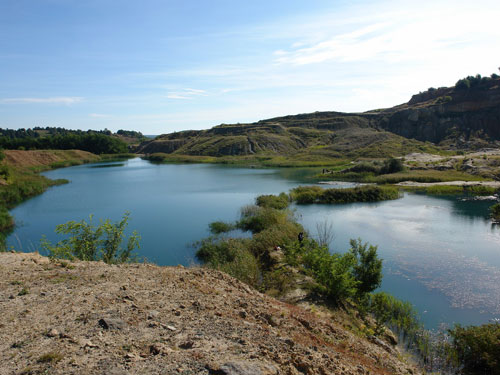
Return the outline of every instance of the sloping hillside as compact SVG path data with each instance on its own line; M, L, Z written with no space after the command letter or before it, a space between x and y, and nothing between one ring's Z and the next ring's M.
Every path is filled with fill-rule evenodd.
M213 270L177 267L160 267L147 264L107 265L101 262L57 263L33 253L0 253L0 364L0 375L15 374L217 374L225 375L268 374L419 374L418 370L403 361L397 349L379 339L367 340L353 334L342 326L347 323L339 316L286 304L266 296L225 274Z
M500 144L500 78L477 79L471 87L457 87L433 89L413 96L408 103L387 109L358 113L320 112L275 118L248 124L219 125L208 130L179 132L163 135L151 141L144 142L137 148L137 152L148 154L160 152L170 154L216 156L239 155L288 155L318 158L353 157L361 156L370 157L382 157L402 155L413 152L437 152L438 148L429 143L453 149L476 149Z

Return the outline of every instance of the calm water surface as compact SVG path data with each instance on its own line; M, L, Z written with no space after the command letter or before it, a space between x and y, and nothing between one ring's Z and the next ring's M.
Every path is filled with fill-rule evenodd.
M24 251L32 251L38 248L39 239L45 234L53 243L59 239L54 232L55 225L72 220L81 220L94 213L95 217L119 220L125 211L131 211L129 230L136 230L142 237L139 255L161 265L188 265L194 261L194 249L190 244L208 235L208 223L217 220L231 221L238 218L239 207L252 203L257 195L283 192L305 183L306 171L297 169L260 169L238 168L210 165L156 165L140 159L133 159L125 162L78 166L51 171L45 174L51 178L68 178L72 183L52 188L12 210L18 226L8 240L8 244ZM330 247L338 251L347 251L350 238L358 238L379 246L379 254L384 260L384 280L382 289L415 304L427 326L433 329L439 322L470 324L480 324L500 315L500 229L491 225L487 218L490 202L461 201L456 198L438 198L407 193L402 199L380 203L335 205L296 206L298 218L314 237L318 223L331 223L335 235Z

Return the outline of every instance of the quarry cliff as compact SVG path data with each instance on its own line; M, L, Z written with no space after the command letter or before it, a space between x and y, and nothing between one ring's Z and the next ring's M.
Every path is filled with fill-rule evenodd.
M279 155L293 155L302 154L312 157L354 157L358 156L377 157L397 156L412 152L431 151L434 145L447 149L477 149L487 147L497 147L500 143L500 78L481 78L470 87L454 86L428 90L413 96L407 103L390 108L359 113L319 112L279 117L248 124L223 124L207 130L191 130L161 135L154 140L141 143L135 151L146 154L161 153L187 155L222 156L239 156L264 154Z

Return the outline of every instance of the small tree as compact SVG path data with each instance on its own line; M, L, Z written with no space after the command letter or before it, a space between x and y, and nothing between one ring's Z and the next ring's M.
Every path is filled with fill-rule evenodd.
M380 174L387 174L400 172L404 170L404 165L402 159L391 158L385 160L383 165L380 171Z
M350 242L351 247L350 252L356 260L356 263L353 267L353 275L356 281L358 281L357 290L357 295L361 297L375 290L381 285L382 277L382 260L378 258L377 251L377 246L370 245L368 248L368 243L362 244L361 239L355 240L351 239Z
M100 225L93 225L93 215L90 215L88 222L84 220L79 222L71 221L56 226L56 233L70 236L54 245L52 245L44 236L41 241L41 246L43 250L47 251L50 257L66 259L77 259L87 261L95 261L102 260L107 263L122 263L132 260L134 248L135 249L140 247L139 243L140 237L135 231L129 236L125 248L121 244L125 238L124 231L128 224L129 214L127 211L123 216L121 221L113 223L108 219L104 221L100 220Z

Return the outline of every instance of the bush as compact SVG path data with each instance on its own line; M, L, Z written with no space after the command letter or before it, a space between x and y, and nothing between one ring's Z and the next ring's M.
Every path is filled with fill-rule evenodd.
M388 174L400 172L405 170L404 165L401 159L390 158L390 159L385 160L383 165L381 169L380 170L380 174Z
M274 208L279 210L287 208L289 205L289 196L285 193L281 193L279 196L275 195L261 195L256 198L256 205L260 207Z
M373 164L372 163L362 162L348 169L343 171L343 172L348 173L348 172L361 173L368 173L379 174L380 172L380 168Z
M306 249L302 256L302 260L305 267L311 271L314 278L320 285L320 290L327 295L334 301L339 302L355 295L357 291L358 282L353 275L352 270L355 264L356 260L351 252L341 255L336 253L330 254L328 248L323 246L318 246L314 241L310 240L306 245Z
M287 210L278 210L270 208L252 205L242 207L241 214L241 218L236 227L245 231L250 231L254 234L272 226L285 224L290 214Z
M376 320L377 330L380 332L384 324L387 324L395 329L398 333L402 333L404 337L410 341L418 339L419 335L423 328L418 318L417 312L409 302L402 301L384 292L379 292L371 295L369 311L373 313Z
M494 221L500 222L500 203L497 203L490 207L491 215Z
M358 296L362 297L366 294L372 292L380 286L382 281L382 259L379 259L377 255L377 246L368 246L368 243L362 244L361 239L355 240L351 239L350 242L351 247L350 251L356 259L356 263L353 268L353 274L355 278L359 283L357 286L357 292Z
M234 229L234 225L230 223L226 223L221 221L217 221L209 224L209 229L211 233L216 235L219 234L228 232Z
M456 84L455 83L455 88L458 89L462 90L469 89L471 86L471 84L469 80L465 78L463 79L458 80Z
M198 249L196 253L196 257L208 266L215 269L222 271L245 282L250 285L257 286L260 276L259 264L257 259L248 249L249 239L233 239L209 237L197 243Z
M323 193L324 189L318 186L301 186L296 188L295 188L290 191L290 198L298 204L310 204L315 203L318 199Z
M129 213L125 213L120 222L113 223L108 219L104 221L101 220L98 226L93 225L92 220L94 216L90 215L89 222L83 220L79 222L72 221L56 226L56 233L70 236L54 245L44 238L42 238L41 243L42 249L48 252L49 256L55 258L69 259L71 260L76 259L88 261L96 261L101 260L107 263L124 263L132 260L134 248L139 248L139 242L140 238L135 231L128 239L125 247L120 246L125 237L124 231L128 224Z
M315 186L306 186L304 187L299 187L291 190L290 193L291 198L297 202L297 204L309 204L313 203L330 204L344 203L363 202L371 202L395 199L399 198L399 192L397 188L390 187L368 186L364 186L352 188L340 189L337 188L325 189Z
M500 324L487 324L480 326L473 326L465 328L459 325L455 326L455 328L449 331L452 338L452 344L457 354L459 362L464 365L464 372L467 374L487 374L496 375L500 374Z

